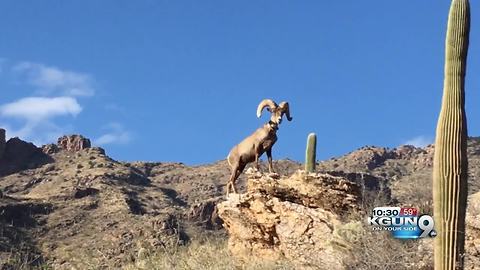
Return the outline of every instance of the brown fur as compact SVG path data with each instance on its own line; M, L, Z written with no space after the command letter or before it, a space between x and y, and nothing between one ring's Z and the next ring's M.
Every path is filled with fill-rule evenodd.
M235 182L248 163L255 162L256 169L259 170L259 159L262 154L266 152L268 158L269 168L269 172L274 172L272 161L272 148L277 140L276 132L280 123L282 122L282 116L285 115L290 122L291 120L289 109L289 105L287 102L283 102L278 105L270 99L264 99L259 105L257 109L257 116L260 117L263 110L266 106L271 113L270 121L259 128L252 134L246 138L241 142L232 148L227 158L227 160L231 168L231 175L227 184L227 197L231 188L234 193L237 193L235 186Z

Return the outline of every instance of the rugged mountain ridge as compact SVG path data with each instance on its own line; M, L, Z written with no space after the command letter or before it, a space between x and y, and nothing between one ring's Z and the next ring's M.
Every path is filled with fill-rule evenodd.
M57 143L39 147L16 138L3 142L0 129L0 152L4 149L0 159L0 190L4 196L0 200L0 260L6 269L17 259L16 254L31 265L47 264L59 269L69 269L89 263L97 267L118 266L136 260L139 251L146 250L153 252L175 245L182 245L199 234L210 232L223 235L222 222L218 215L217 203L224 201L224 188L229 175L229 168L224 160L201 166L188 166L181 163L121 162L111 159L102 148L91 147L89 140L79 135L61 137ZM428 204L431 199L431 173L433 146L422 148L403 146L392 149L368 146L339 157L319 162L318 171L346 179L359 186L363 206L394 204L418 206ZM480 139L470 137L468 148L470 168L470 195L479 191ZM291 160L278 160L273 164L282 177L292 175L303 166ZM241 191L246 192L246 176L242 175L239 181ZM478 243L472 240L468 243L477 249ZM267 168L262 164L263 171Z
M0 235L0 269L19 264L16 260L26 260L25 264L36 265L48 264L56 269L84 268L87 263L99 268L119 267L135 260L139 250L155 251L187 243L191 237L205 230L217 230L222 228L220 219L209 225L205 224L204 217L211 218L215 203L202 215L195 212L195 205L222 198L224 183L230 173L225 161L203 166L190 167L180 163L118 162L107 156L104 149L91 146L88 139L80 135L72 135L59 138L57 143L38 147L14 137L5 143L6 151L0 162L1 173L0 190L4 195L0 200L0 230L5 233ZM292 173L300 165L289 161L276 162L277 168Z

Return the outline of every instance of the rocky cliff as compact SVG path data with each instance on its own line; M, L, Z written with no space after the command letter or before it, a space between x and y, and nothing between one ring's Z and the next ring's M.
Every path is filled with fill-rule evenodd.
M265 260L278 260L283 257L298 267L315 269L320 265L326 269L344 269L343 260L348 254L348 250L337 248L341 245L337 236L346 226L351 226L347 220L360 210L362 196L360 186L343 177L334 176L329 174L306 174L301 170L289 177L281 177L269 174L251 174L248 180L247 192L243 194L231 194L226 202L221 202L218 206L219 217L224 220L224 226L230 236L228 244L230 252L243 261L247 261L254 257L259 257Z
M86 138L81 135L74 135L76 134L68 136L63 136L58 139L57 144L60 148L65 150L66 151L74 152L82 150L91 147L91 143L89 139Z

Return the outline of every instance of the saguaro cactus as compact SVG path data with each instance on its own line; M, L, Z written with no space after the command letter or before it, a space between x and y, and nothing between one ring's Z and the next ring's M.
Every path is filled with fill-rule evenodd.
M467 198L467 156L466 152L467 142L467 128L464 104L465 99L464 92L465 73L469 39L470 17L469 0L452 0L448 21L446 44L445 73L442 105L438 121L436 133L433 178L434 220L437 233L434 246L435 260L435 269L463 269L465 230L465 217Z
M306 155L305 162L305 171L308 172L315 172L316 162L316 134L311 132L308 136L307 141Z

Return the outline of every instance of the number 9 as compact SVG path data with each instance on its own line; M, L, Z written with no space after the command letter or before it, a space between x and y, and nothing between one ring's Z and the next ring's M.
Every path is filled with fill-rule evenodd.
M422 215L418 220L418 227L423 231L419 238L421 238L429 236L430 232L432 232L434 227L434 221L432 217L428 215Z

